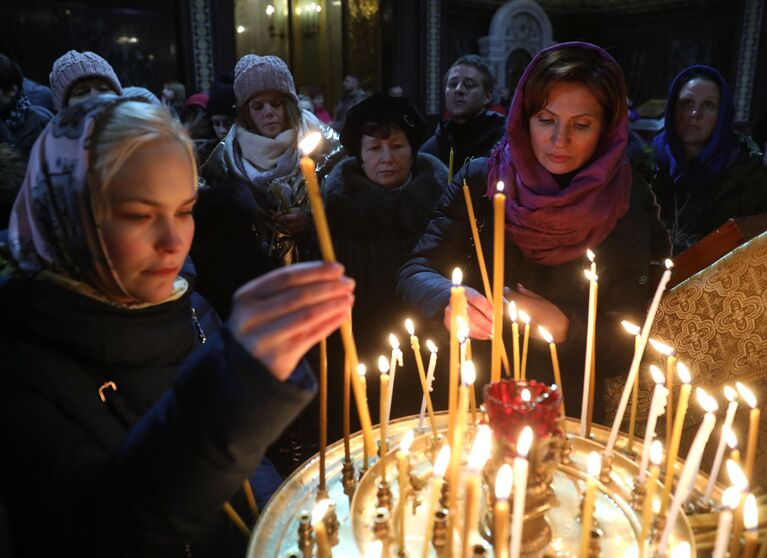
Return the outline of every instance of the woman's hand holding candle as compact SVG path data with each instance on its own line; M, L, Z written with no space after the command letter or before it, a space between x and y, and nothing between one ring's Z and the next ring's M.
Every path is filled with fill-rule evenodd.
M492 334L493 306L481 293L470 287L464 286L467 305L469 328L469 335L472 339L485 340L490 339ZM452 311L451 304L444 309L443 320L446 329L450 329Z

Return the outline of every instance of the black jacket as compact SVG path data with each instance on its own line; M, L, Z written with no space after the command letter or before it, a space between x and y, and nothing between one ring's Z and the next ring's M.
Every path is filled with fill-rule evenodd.
M505 118L498 113L487 111L471 120L460 124L450 120L444 120L440 122L434 134L420 147L420 152L429 154L439 158L444 164L449 165L449 153L452 146L454 152L454 169L460 169L467 158L476 158L489 156L492 149L503 136L505 131Z
M2 495L8 511L17 556L187 556L189 547L193 556L242 556L246 542L221 512L222 504L237 494L243 481L256 469L266 448L311 399L315 381L302 366L287 383L278 382L240 346L225 326L217 330L219 322L204 300L188 293L178 300L140 310L124 310L79 294L48 281L4 277L0 282L0 305L4 312L0 342L3 365L0 375L0 435L4 449L0 457ZM99 397L99 387L111 380L117 390L103 389L105 401Z
M643 323L648 297L648 286L651 262L662 260L668 250L667 240L651 193L646 183L634 172L631 203L628 212L599 246L590 247L596 252L599 280L596 371L597 377L594 419L600 421L605 410L599 396L603 378L627 373L633 352L633 338L623 331L619 321L626 319L638 324ZM452 269L459 265L464 271L464 283L483 293L462 190L458 186L465 177L470 188L489 274L492 278L492 204L486 196L486 158L473 161L459 172L432 219L424 235L399 275L398 292L408 303L418 306L423 317L442 323L443 310L448 305ZM579 416L582 396L588 302L588 283L582 272L589 266L586 257L561 264L548 266L527 261L507 236L505 255L505 285L514 287L519 283L554 303L566 314L570 321L567 342L557 345L562 374L563 389L568 415ZM527 378L553 382L549 352L545 343L531 338ZM484 364L478 367L478 377L484 381L489 378L489 367ZM509 335L511 328L507 319L504 324L504 333ZM507 349L511 351L511 339L505 335ZM482 354L481 342L475 352Z

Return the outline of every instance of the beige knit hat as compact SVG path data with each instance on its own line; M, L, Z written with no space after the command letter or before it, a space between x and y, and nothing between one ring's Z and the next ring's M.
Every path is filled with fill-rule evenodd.
M104 58L90 51L82 52L70 50L55 61L49 77L52 97L56 111L60 111L63 107L70 88L78 80L89 77L98 77L107 80L115 90L118 95L122 95L122 87L118 78L112 67Z
M238 107L242 106L257 93L265 91L277 91L289 96L297 105L299 101L293 78L287 65L283 60L276 56L260 56L248 53L237 62L235 69L234 90Z

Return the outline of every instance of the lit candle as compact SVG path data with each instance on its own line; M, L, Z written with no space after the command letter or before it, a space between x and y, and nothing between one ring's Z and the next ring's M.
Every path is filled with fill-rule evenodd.
M753 558L758 544L758 510L754 493L749 493L745 500L743 512L743 522L746 530L745 541L744 558Z
M317 558L327 558L331 557L331 553L330 548L327 531L324 521L325 516L332 501L328 499L324 499L317 503L312 512L312 525L314 530L317 547Z
M584 495L581 522L581 535L579 556L584 557L589 556L588 548L589 546L591 529L593 522L596 492L596 479L600 473L601 461L599 454L596 452L591 452L588 457L587 470L588 474L586 491Z
M646 557L646 547L647 541L650 531L651 519L653 512L653 502L660 470L660 465L663 459L663 448L662 444L658 439L652 442L650 449L650 473L646 485L645 499L643 504L641 528L639 541L640 553L640 558Z
M730 458L737 463L740 463L740 452L738 448L739 447L737 437L732 429L728 430L730 431L724 433L726 440L727 445L730 450Z
M661 502L660 515L665 515L669 502L675 474L675 466L677 459L683 425L688 407L689 399L691 391L691 376L687 367L684 363L679 362L677 366L677 371L682 384L676 414L674 420L672 436L667 441L668 446L665 478ZM666 422L671 423L670 416Z
M696 393L699 402L706 412L694 439L684 464L673 500L670 505L665 526L657 550L658 555L662 555L667 549L671 532L675 526L677 518L682 507L687 500L692 488L697 474L704 449L716 422L715 412L718 408L716 401L701 388L697 388Z
M380 422L379 426L380 430L380 446L379 451L381 463L381 476L383 481L386 482L386 475L385 456L387 452L387 434L386 411L386 401L388 400L389 384L389 363L385 356L381 355L378 360L378 364L380 375L379 414Z
M627 449L630 454L633 450L635 435L636 420L638 405L639 377L637 374L635 377L631 395L631 404ZM625 320L620 323L628 333L635 336L635 352L637 351L640 338L639 336L640 330L639 326Z
M644 483L647 471L650 454L651 444L655 435L655 431L658 417L664 413L667 400L668 391L664 385L664 378L662 372L655 366L651 364L650 368L653 379L656 383L647 422L643 448L639 469L638 482L640 484Z
M611 457L614 447L637 373L638 374L639 366L659 304L664 291L671 277L671 268L673 264L668 258L665 263L666 269L663 274L657 288L644 323L640 337L640 341L631 364L627 379L619 404L604 453L605 457Z
M691 545L686 541L682 541L675 546L671 553L671 558L691 558Z
M381 558L383 554L383 544L381 540L375 540L368 544L365 550L364 558Z
M492 291L495 295L493 299L493 337L491 347L491 381L496 382L500 380L501 374L501 348L503 312L504 255L505 231L505 215L506 197L503 193L504 187L503 182L499 181L497 185L497 192L493 199L494 211L493 278Z
M397 366L403 366L403 356L398 339L393 333L389 333L389 342L392 349L389 364L389 378L390 376L386 407L386 420L387 428L391 415L391 409Z
M555 383L560 391L561 403L561 413L564 418L565 414L565 409L564 396L561 375L556 347L553 341L553 336L544 327L539 325L538 328L540 334L549 345L550 354L552 363Z
M459 379L459 346L457 324L457 317L465 315L467 306L464 287L461 285L462 281L462 273L459 268L455 268L452 275L452 284L450 302L451 307L450 332L450 352L449 375L449 390L448 407L449 411L448 430L448 440L452 440L455 423L457 400L457 394Z
M596 302L598 275L590 270L585 270L584 274L590 282L589 307L588 313L587 332L586 350L585 354L584 375L581 416L579 435L585 438L590 435L589 410L591 404L590 399L592 391L591 382L592 368L594 353L596 318Z
M439 500L440 502L442 489L444 482L444 477L450 458L451 450L450 446L446 445L441 448L433 469L433 475L427 519L427 526L422 549L421 558L427 558L433 533L434 517Z
M322 492L326 490L326 459L327 437L327 369L328 365L327 360L327 339L325 338L320 341L320 370L319 393L319 412L320 418L319 445L320 454L319 473L319 491Z
M515 381L520 381L520 358L519 335L519 326L517 320L517 310L515 301L511 300L509 303L508 308L509 315L512 322L513 348L513 363L514 377Z
M508 499L510 495L513 481L513 468L508 464L503 464L499 470L496 477L495 491L496 499L493 514L493 541L494 553L496 558L509 558L509 532L508 528L509 520L509 504Z
M308 197L322 256L325 262L335 262L336 258L330 235L329 229L316 174L315 162L307 155L317 146L322 137L320 133L314 132L306 135L299 144L299 148L303 154L300 161L300 167L305 180ZM351 375L352 385L363 435L367 443L368 451L373 451L374 444L371 419L366 400L362 391L362 387L357 376ZM356 368L359 361L352 330L351 317L342 324L340 331L342 341L346 355L350 358L352 368Z
M480 474L482 469L490 456L492 440L492 432L488 425L483 425L478 428L473 445L468 458L468 472L464 487L464 507L461 557L470 557L471 536L479 522L480 484Z
M658 352L666 357L666 363L667 387L669 391L668 404L668 408L666 426L666 441L671 440L672 436L672 428L673 406L673 379L676 366L675 349L655 339L649 339L650 345Z
M740 382L736 382L736 386L740 395L746 402L751 409L749 416L749 423L748 438L745 461L744 471L750 483L753 481L752 476L755 459L759 428L760 411L757 407L757 401L753 392Z
M702 501L707 502L712 496L714 487L718 479L727 443L728 434L732 433L732 426L738 405L737 398L737 392L730 386L725 386L724 389L725 398L729 401L728 405L724 423L723 422L719 441L713 464L711 469L708 483Z
M430 352L430 356L427 373L427 390L430 394L432 390L432 386L437 359L438 348L431 340L427 339L426 344ZM418 429L419 433L423 431L423 425L426 409L426 393L422 398L422 402L419 416Z
M364 398L365 404L367 407L367 395L366 372L366 367L363 363L359 363L356 368L357 376L362 389L362 393ZM369 448L367 439L363 436L363 471L367 470L369 466L369 456L372 455L373 450Z
M514 484L513 505L512 525L511 530L511 558L519 558L521 549L523 524L524 524L526 493L529 464L527 457L533 441L533 434L532 430L529 426L525 426L520 433L517 443L517 457L514 458L513 467Z
M398 538L398 547L401 555L405 554L405 515L407 494L409 483L409 464L408 460L409 450L414 438L414 434L413 430L409 430L403 437L396 455L398 471L398 479L399 495L397 504L399 529L397 534Z
M433 437L436 439L437 435L437 428L430 394L429 383L425 372L420 349L419 339L415 334L413 321L408 318L405 322L405 326L410 338L411 345L415 358L420 381L423 393L423 397L426 403Z
M733 516L733 510L739 506L741 491L733 485L725 490L722 496L722 510L720 511L714 548L712 558L725 558L731 532Z
M519 312L519 316L525 325L524 331L520 375L522 381L526 380L526 371L528 355L529 341L531 317L524 311L520 309Z

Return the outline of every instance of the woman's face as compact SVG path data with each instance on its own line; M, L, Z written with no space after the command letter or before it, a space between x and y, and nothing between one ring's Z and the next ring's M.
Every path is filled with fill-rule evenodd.
M707 79L701 78L694 78L686 82L680 89L674 111L674 131L682 145L700 150L705 146L715 129L719 113L720 93L717 84Z
M192 210L197 197L192 164L183 146L175 140L159 139L141 146L128 158L107 189L105 218L100 227L106 251L114 267L116 274L130 298L130 302L136 301L156 303L166 300L172 291L173 284L189 251L194 233Z
M529 119L531 146L538 162L552 174L566 174L576 171L585 165L592 157L597 149L604 126L603 110L597 99L587 87L576 83L558 82L553 85L549 91L547 104Z
M213 115L211 118L211 123L217 138L220 140L224 138L228 132L232 125L234 121L233 117L226 115Z
M107 94L117 94L110 83L105 79L97 77L89 77L77 81L71 86L66 106L73 106L83 102L89 98L95 96Z
M250 118L258 134L262 135L269 138L274 138L286 129L286 116L284 104L284 97L280 92L261 92L252 97L248 103L248 109Z
M403 184L409 175L412 164L412 150L406 135L402 130L397 127L392 126L390 136L385 139L367 135L363 135L361 141L361 152L362 168L365 175L370 181L385 188L394 188Z

